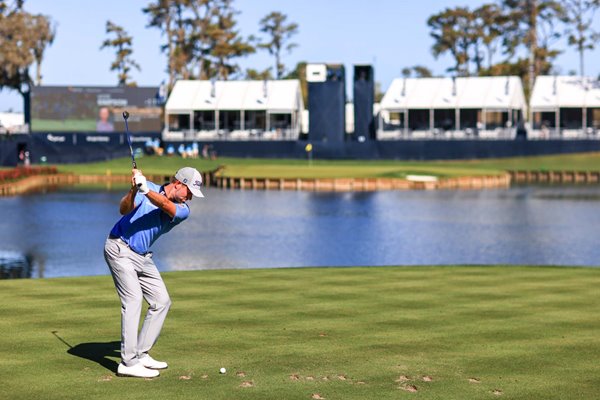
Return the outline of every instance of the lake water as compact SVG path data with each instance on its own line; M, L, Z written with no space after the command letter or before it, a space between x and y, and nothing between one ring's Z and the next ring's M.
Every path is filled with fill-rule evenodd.
M407 191L356 193L324 193L277 191L241 191L205 189L206 198L191 201L191 217L159 240L153 246L156 263L162 271L172 270L325 266L466 264L518 264L600 266L598 231L600 224L600 186L575 187L520 187L498 190L466 191ZM57 192L0 199L0 251L27 254L34 258L32 277L53 277L109 274L103 258L103 247L106 236L118 218L118 203L124 191L83 191L68 189Z

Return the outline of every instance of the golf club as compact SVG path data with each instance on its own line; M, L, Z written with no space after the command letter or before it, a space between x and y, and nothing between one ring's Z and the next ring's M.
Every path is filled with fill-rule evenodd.
M126 135L129 147L132 160L132 165L134 169L137 169L137 165L135 160L134 153L132 147L130 133L128 127L128 122L129 114L127 111L123 111L123 117L125 122L126 130ZM138 183L137 186L139 187L142 185Z
M128 122L129 114L127 111L123 111L123 116L125 123L126 130L126 134L132 160L132 165L134 169L137 169L137 165L135 160L134 153L132 147L129 129L128 128Z

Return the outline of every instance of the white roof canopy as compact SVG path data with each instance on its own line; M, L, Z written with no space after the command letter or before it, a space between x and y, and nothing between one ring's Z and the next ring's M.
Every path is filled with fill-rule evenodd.
M393 81L383 98L380 108L390 110L421 109L453 109L460 108L465 109L470 108L493 109L525 109L526 105L520 78L515 76L501 76L497 77L473 77L445 78L398 78Z
M185 112L191 109L197 92L199 91L200 81L178 81L167 101L166 108L172 112ZM176 93L176 96L172 95Z
M554 110L557 108L583 108L600 107L600 81L594 78L574 76L537 76L530 102L532 111Z
M207 80L178 80L175 85L165 105L167 113L188 113L195 110L262 110L273 113L288 113L304 109L299 80L239 81L216 81L212 82Z

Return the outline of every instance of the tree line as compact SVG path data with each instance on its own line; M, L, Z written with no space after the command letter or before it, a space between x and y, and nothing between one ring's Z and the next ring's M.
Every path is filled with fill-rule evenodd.
M154 0L141 10L148 18L147 28L159 29L164 40L160 47L167 57L166 71L169 77L168 88L172 88L176 79L229 79L233 78L262 79L300 78L306 63L299 63L294 70L288 71L283 61L284 56L298 45L291 40L298 31L298 24L289 21L285 14L274 10L258 22L259 34L245 37L238 31L236 17L240 12L234 8L233 0ZM27 86L42 84L41 66L45 50L54 42L58 26L50 16L29 14L24 8L25 0L0 0L0 88L14 89L24 94ZM100 48L113 50L115 55L109 70L116 72L118 86L136 86L131 73L142 68L134 59L133 38L125 28L109 20L106 24L106 39L101 42ZM260 50L266 51L273 56L274 65L263 70L249 69L242 71L238 63L239 59ZM35 75L31 69L35 65Z
M433 43L431 49L434 58L449 55L454 63L446 72L454 76L518 75L523 79L527 94L532 87L535 75L555 73L554 61L561 51L557 46L562 38L578 52L580 64L579 73L584 76L584 55L594 49L600 39L600 34L593 24L595 12L600 8L600 0L497 0L473 9L466 7L449 7L430 16L427 21ZM163 42L159 45L167 60L165 70L168 75L168 89L172 88L177 79L270 79L293 78L300 79L306 97L305 62L300 62L292 70L286 67L282 59L298 45L291 40L299 31L298 24L289 21L287 15L274 10L257 22L257 35L243 36L237 27L238 12L232 0L152 0L141 10L147 17L147 28L160 30ZM29 85L42 83L41 66L45 51L53 42L57 33L57 25L50 16L32 14L23 9L25 0L0 0L0 89L5 87L23 92ZM142 68L134 59L133 37L123 27L106 20L106 38L100 44L100 48L114 51L115 56L109 68L116 73L118 85L136 85L131 72ZM260 70L250 68L242 71L238 63L240 59L258 51L266 51L273 57L273 66ZM432 77L432 71L424 66L416 65L402 69L403 76Z
M160 49L166 54L167 62L166 71L169 77L168 87L172 88L177 79L219 79L223 80L242 77L249 79L280 79L286 77L286 68L282 60L283 55L298 45L290 40L298 31L298 24L287 21L287 15L274 10L259 21L259 30L264 36L251 35L247 37L242 36L237 28L236 16L240 13L233 7L233 0L156 0L141 10L148 16L148 27L158 29L164 39ZM103 47L113 47L116 51L116 57L110 69L118 71L120 85L134 84L128 71L137 64L132 60L131 39L122 28L108 21L105 31L115 37L103 42ZM274 66L262 70L248 69L242 72L236 60L259 50L268 51L274 58Z
M454 63L447 71L455 76L483 76L514 75L522 77L526 91L530 92L536 76L556 73L554 61L562 52L558 45L561 38L579 54L579 74L584 76L584 58L586 51L593 50L600 39L600 34L593 24L595 13L600 7L600 0L501 0L496 2L488 3L472 10L467 7L448 8L429 17L427 24L434 42L431 50L435 58L445 54L450 55ZM404 72L411 74L410 69Z
M40 84L42 80L41 66L46 48L53 43L56 33L56 25L49 16L31 14L23 10L24 0L16 0L12 2L0 0L0 90L5 87L16 90L23 94L29 91L29 86L34 83ZM35 65L35 74L31 69Z

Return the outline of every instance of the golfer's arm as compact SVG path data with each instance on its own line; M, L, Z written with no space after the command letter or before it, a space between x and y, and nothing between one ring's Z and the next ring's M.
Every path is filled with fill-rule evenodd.
M169 215L172 218L174 218L176 211L176 205L165 196L159 193L158 193L151 190L145 195L150 201L153 204Z
M121 200L120 202L120 206L119 210L121 215L125 215L132 211L135 207L135 196L137 192L137 188L133 186Z

